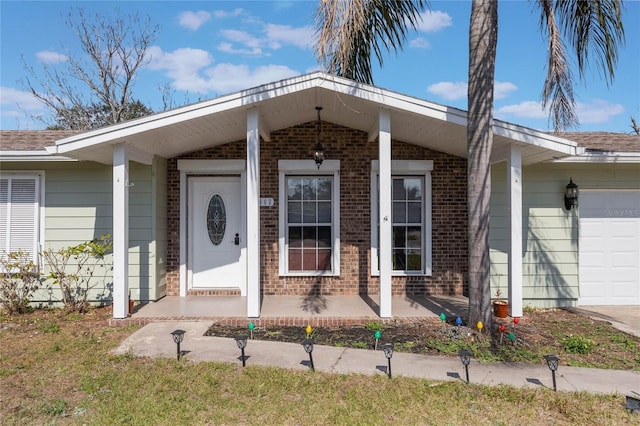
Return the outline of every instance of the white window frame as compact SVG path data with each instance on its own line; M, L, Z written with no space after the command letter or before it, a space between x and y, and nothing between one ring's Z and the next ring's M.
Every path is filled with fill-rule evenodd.
M433 160L391 160L392 176L407 177L414 176L422 178L424 183L423 197L424 207L423 232L423 255L421 271L404 271L392 270L392 276L432 276L432 186L431 173L433 169ZM378 227L379 193L378 189L379 169L379 160L371 160L371 176L370 180L371 200L371 276L380 276L379 265L379 242Z
M45 230L44 217L44 199L45 177L44 171L5 171L0 174L0 179L34 179L35 183L35 201L37 204L34 209L35 211L34 223L35 227L33 247L33 261L36 265L40 265L40 253L44 247L44 236ZM4 253L10 249L10 233L11 229L10 214L7 214L7 247L0 247L0 255L4 255Z
M340 271L340 160L325 160L319 169L314 160L278 160L279 176L279 276L340 276ZM333 176L332 213L332 255L330 271L288 271L287 213L287 196L286 177L291 175L318 176Z

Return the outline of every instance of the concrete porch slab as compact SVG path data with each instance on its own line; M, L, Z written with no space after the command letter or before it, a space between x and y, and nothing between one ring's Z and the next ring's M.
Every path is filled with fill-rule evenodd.
M365 296L264 296L262 302L260 319L254 319L261 322L302 324L353 323L359 323L381 319L378 314L378 300ZM218 320L223 319L244 322L248 321L246 297L230 296L189 296L185 297L167 296L160 300L135 307L133 314L129 320L136 323L145 323L169 320ZM392 306L393 320L402 320L437 319L442 312L448 317L466 316L468 307L468 299L464 297L450 297L398 296L392 298Z

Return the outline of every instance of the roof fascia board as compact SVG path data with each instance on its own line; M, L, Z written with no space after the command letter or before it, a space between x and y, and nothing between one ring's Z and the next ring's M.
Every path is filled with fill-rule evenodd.
M494 120L493 129L495 134L510 139L526 143L530 145L536 146L555 151L568 155L581 155L586 149L578 146L575 142L539 131L522 127L517 125L497 120Z
M640 163L640 152L608 152L606 153L588 153L573 157L571 157L555 160L556 163L630 163Z
M261 86L188 106L115 125L64 138L56 142L56 153L63 153L107 142L139 133L171 125L180 122L232 109L251 106L260 101L298 91L315 87L314 81L324 74L314 73L309 75L282 81ZM263 137L270 138L265 130ZM247 98L251 102L247 104Z
M76 161L75 159L63 156L50 155L44 150L9 150L5 151L0 151L0 161Z

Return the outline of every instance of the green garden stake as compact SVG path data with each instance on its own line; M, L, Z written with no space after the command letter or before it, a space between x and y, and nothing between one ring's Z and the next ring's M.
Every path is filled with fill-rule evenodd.
M381 336L381 334L380 330L376 330L374 334L375 342L375 344L374 349L377 350L377 348L378 342Z
M513 345L515 342L516 338L514 334L515 333L510 332L508 336L509 340L512 342Z
M252 322L251 321L248 325L248 327L250 331L250 338L253 339L253 331L255 327L255 324Z
M446 315L443 313L441 313L440 316L441 322L442 320L443 326L442 328L443 334L446 330Z

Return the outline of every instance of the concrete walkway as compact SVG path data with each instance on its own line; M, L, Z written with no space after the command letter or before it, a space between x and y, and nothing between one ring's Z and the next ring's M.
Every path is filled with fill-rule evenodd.
M130 353L136 356L159 357L176 357L177 348L170 333L177 329L185 330L185 337L180 349L186 352L184 358L191 361L215 361L241 364L240 351L237 347L234 339L203 336L211 323L203 321L168 321L148 324L127 338L114 352L118 354ZM636 398L640 397L640 372L583 368L560 366L556 378L558 391L585 391L595 393L618 393L632 396ZM545 364L533 365L517 363L481 363L472 359L469 369L470 382L485 385L507 384L517 387L538 388L553 388L551 372ZM350 374L387 374L387 361L381 349L377 351L323 346L316 346L312 354L316 370L329 373ZM439 357L395 352L391 361L392 376L403 376L421 378L437 381L466 381L464 368L457 357ZM309 358L300 344L253 340L249 340L245 352L247 365L262 365L304 371L309 369Z

